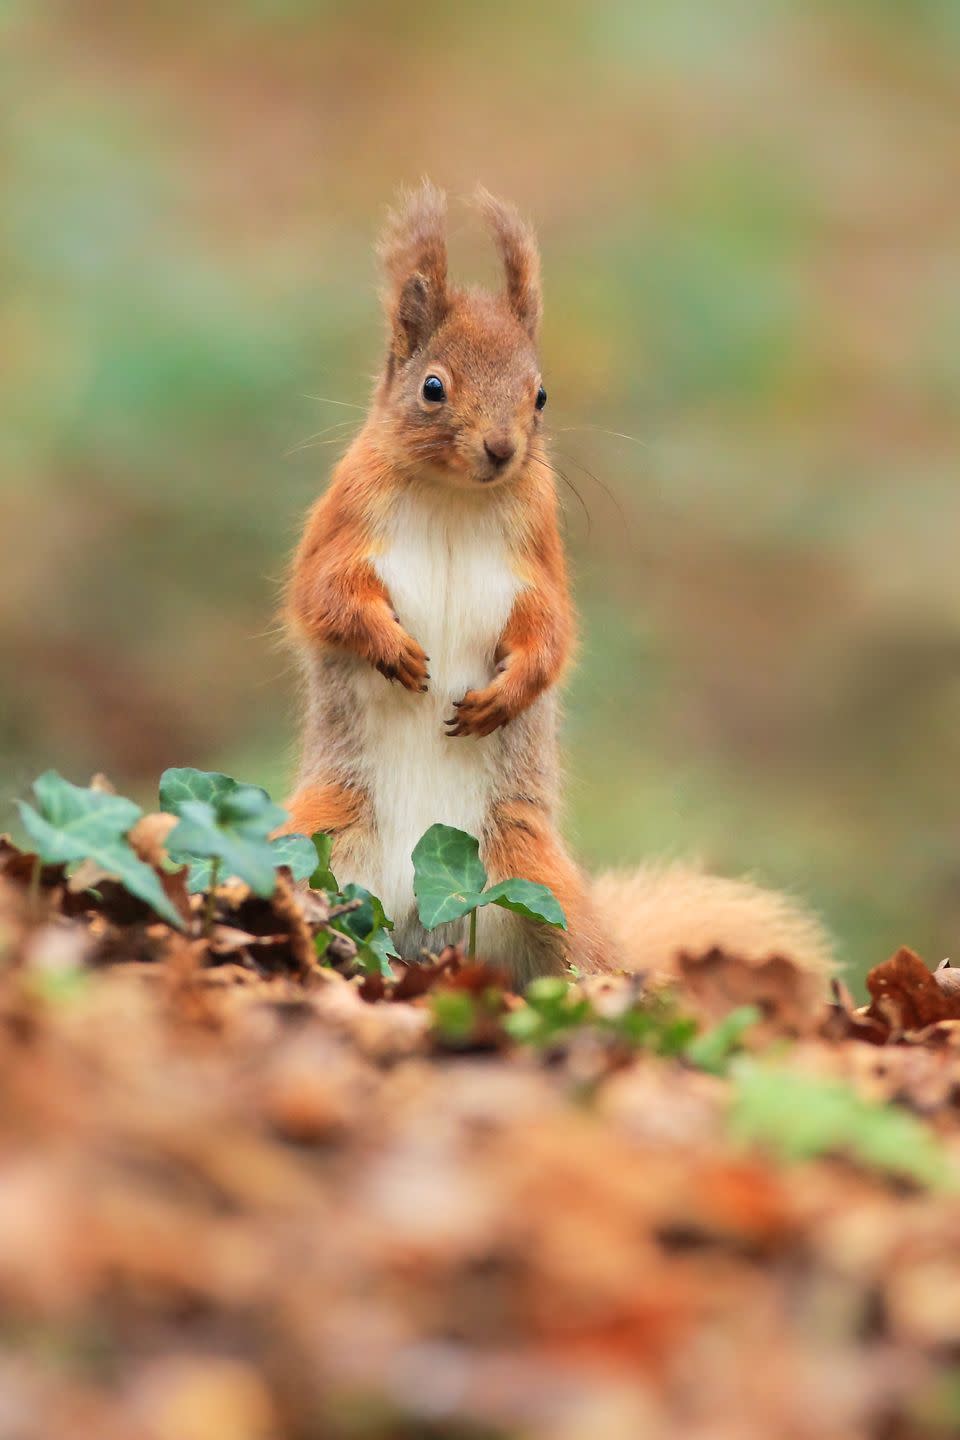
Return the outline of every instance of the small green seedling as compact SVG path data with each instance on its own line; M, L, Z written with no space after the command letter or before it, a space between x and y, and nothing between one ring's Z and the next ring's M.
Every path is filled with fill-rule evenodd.
M548 887L528 880L510 878L486 890L488 875L480 858L478 840L464 831L436 823L419 840L412 854L414 866L414 890L421 922L427 931L470 915L468 957L473 958L476 952L476 913L482 906L495 904L531 919L566 929L566 920L560 905Z
M642 998L619 1013L612 1015L600 1014L590 999L573 984L556 975L532 980L524 992L525 1005L506 1014L502 1025L515 1042L548 1048L567 1039L577 1030L593 1028L598 1033L632 1049L644 1049L665 1057L685 1056L698 1027L693 1018L678 1011L672 999L666 996Z
M785 1161L798 1161L826 1155L847 1155L868 1168L909 1179L924 1187L956 1189L960 1180L955 1165L934 1131L912 1114L892 1104L879 1104L863 1098L842 1081L812 1076L742 1058L733 1065L734 1103L729 1120L735 1137L772 1151Z
M685 1049L685 1058L695 1067L715 1075L726 1074L731 1059L740 1048L744 1035L763 1018L760 1009L753 1005L744 1005L733 1010L712 1028L696 1036Z
M183 920L167 896L156 871L137 856L126 837L143 813L139 806L126 798L90 788L75 786L51 769L34 781L35 806L21 801L18 806L22 822L43 864L70 864L89 859L119 881L129 892L146 903L167 922L179 929L185 928Z
M576 1027L594 1022L596 1018L590 1001L577 993L576 988L560 978L547 976L534 980L527 987L524 993L526 1005L506 1015L503 1024L508 1034L517 1042L548 1046Z
M434 1028L441 1039L453 1048L459 1048L468 1042L474 1031L477 1020L477 1008L474 998L467 991L449 990L439 990L430 995L430 1007L432 1012Z

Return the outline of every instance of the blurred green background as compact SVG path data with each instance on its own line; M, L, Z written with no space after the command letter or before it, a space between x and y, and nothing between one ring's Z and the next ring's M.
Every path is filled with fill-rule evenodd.
M0 219L0 370L3 400L0 550L0 751L4 807L50 764L77 781L99 769L145 800L166 763L222 768L284 794L292 770L296 681L273 622L280 582L303 514L362 412L382 342L371 242L395 188L426 173L458 193L481 181L519 202L541 231L547 286L544 368L557 461L584 501L564 490L584 638L566 720L571 835L591 865L694 854L727 872L749 872L813 900L835 929L855 974L907 940L934 963L951 951L960 918L960 833L955 792L960 748L960 567L957 563L960 342L960 7L952 0L648 0L638 3L341 4L283 0L0 3L5 199ZM461 271L492 275L487 249L460 211L451 244Z

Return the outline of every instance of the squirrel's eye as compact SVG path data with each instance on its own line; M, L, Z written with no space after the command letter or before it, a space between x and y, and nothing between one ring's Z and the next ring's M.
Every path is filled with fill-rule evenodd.
M542 411L546 404L547 400L547 394L543 386L541 385L538 390L535 403L537 411Z
M446 398L446 392L443 383L437 375L428 375L423 383L422 394L425 399L432 402L443 402Z

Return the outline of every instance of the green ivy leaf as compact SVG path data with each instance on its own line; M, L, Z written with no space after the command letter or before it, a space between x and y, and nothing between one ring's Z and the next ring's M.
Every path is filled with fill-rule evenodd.
M219 772L206 772L187 767L166 769L161 777L159 791L161 809L177 816L184 814L184 806L192 802L199 802L210 806L219 822L231 823L239 818L255 818L265 824L268 831L276 828L288 818L285 810L273 802L267 792L261 787L244 783Z
M391 958L400 959L399 954L394 946L389 931L384 927L380 927L371 934L366 941L357 943L358 960L365 972L379 974L384 980L392 980L396 977L389 962Z
M326 891L331 894L337 894L339 887L330 867L333 845L333 836L323 832L316 832L312 838L314 849L314 868L309 878L310 888Z
M170 856L174 863L180 865L187 864L186 888L190 894L200 894L210 889L214 879L214 869L215 861L211 858L191 859L184 855L177 857Z
M268 839L269 833L275 826L277 808L268 801L264 804L257 796L239 792L222 798L216 810L207 801L183 800L179 806L180 821L168 838L168 852L175 863L189 863L193 869L187 883L193 888L203 873L194 863L199 857L220 860L224 874L237 877L246 882L258 896L267 897L273 894L276 882L274 853Z
M304 879L313 870L315 858L310 842L304 836L282 836L271 842L270 835L288 816L261 787L244 784L224 774L183 767L165 770L160 780L160 804L164 810L180 817L180 822L168 838L168 851L174 863L189 865L187 885L191 892L205 890L212 884L215 862L222 873L243 879L255 893L266 898L275 891L277 865L290 865L297 879Z
M336 925L357 940L367 940L373 932L382 927L391 931L394 923L386 914L381 901L362 886L349 882L339 894L342 900L349 901L358 900L362 902L357 909L346 913L337 920Z
M350 883L338 894L338 899L347 901L360 900L359 907L340 916L331 922L332 926L353 939L357 947L357 962L367 974L378 974L388 981L395 978L393 970L389 963L390 958L400 958L390 935L394 923L386 914L381 901L362 886Z
M436 823L428 829L418 842L412 854L414 869L414 889L421 922L428 931L469 914L481 901L481 894L487 882L487 874L479 856L479 843L475 837L455 828Z
M40 776L32 785L37 808L19 801L19 810L24 825L44 864L57 864L90 859L116 878L129 892L146 903L167 922L179 929L183 929L183 920L166 895L156 871L137 856L125 837L142 813L140 807L128 799L72 784L51 770Z
M310 873L309 866L315 865L316 855L312 843L305 836L285 835L268 842L274 867L284 865L290 868L295 880L300 881L306 879ZM191 893L201 893L209 889L213 879L214 860L210 858L198 858L188 861L187 889ZM177 863L184 864L184 857L180 857Z
M566 920L562 908L550 889L544 885L527 880L514 878L505 880L492 887L483 894L479 903L484 905L493 903L526 917L566 929Z
M302 834L286 834L278 837L270 842L274 865L289 868L295 881L309 880L317 868L317 854L313 840Z
M486 890L487 873L480 858L478 840L466 832L441 824L436 824L426 831L413 851L414 887L421 922L427 930L461 918L488 904L495 904L530 919L566 928L566 921L561 906L548 887L525 879L508 878Z
M243 787L240 782L223 773L202 771L189 767L172 767L165 770L161 776L159 786L159 800L161 810L176 815L181 813L181 804L190 801L201 801L211 805L216 811L222 798ZM265 798L267 792L261 791Z
M142 810L136 803L124 797L72 784L53 770L49 770L36 779L32 788L43 821L63 837L54 843L60 848L71 850L72 854L55 857L40 854L46 863L63 863L68 860L86 858L89 852L81 852L78 846L91 839L98 840L106 834L125 835L143 814ZM21 806L36 814L24 801ZM49 835L44 832L49 844Z

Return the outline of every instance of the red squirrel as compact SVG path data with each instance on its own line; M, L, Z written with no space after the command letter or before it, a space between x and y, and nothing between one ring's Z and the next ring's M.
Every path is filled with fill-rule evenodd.
M291 831L334 835L333 867L341 881L358 881L379 895L395 923L394 942L405 959L463 937L463 921L427 935L418 922L410 852L426 828L439 821L476 835L491 881L518 876L550 886L567 917L565 932L492 906L482 913L482 951L508 967L516 984L538 975L625 969L666 974L680 950L702 953L715 945L752 957L787 953L806 969L827 970L831 945L816 920L781 896L679 866L589 881L570 857L558 833L557 690L572 653L575 627L554 482L543 431L547 398L537 349L542 307L539 252L534 234L515 209L482 190L476 200L500 253L506 284L499 295L450 283L447 268L444 194L426 181L391 213L379 250L386 280L387 353L367 418L311 512L294 560L286 596L286 621L303 662L306 707L298 783L289 805Z

